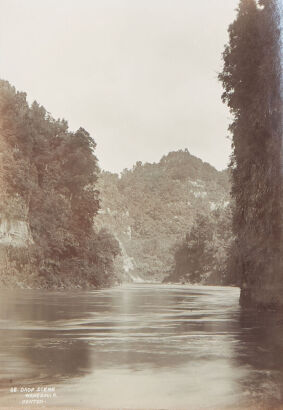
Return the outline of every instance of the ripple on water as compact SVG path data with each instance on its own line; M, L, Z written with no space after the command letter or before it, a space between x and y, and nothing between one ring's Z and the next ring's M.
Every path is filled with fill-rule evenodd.
M35 385L40 382L56 384L58 393L57 398L51 405L100 407L182 408L207 407L222 408L239 404L250 405L256 400L280 403L282 396L282 366L277 358L283 357L283 338L282 319L273 324L268 318L249 316L240 310L238 303L239 289L233 288L194 286L150 285L142 284L88 292L54 292L32 291L6 292L0 297L0 380L2 385L0 405L11 404L11 396L7 395L8 377L22 384Z

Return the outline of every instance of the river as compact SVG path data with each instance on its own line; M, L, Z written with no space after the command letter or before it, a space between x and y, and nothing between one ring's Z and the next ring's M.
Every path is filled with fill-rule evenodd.
M271 312L263 314L241 311L238 302L240 289L219 287L152 285L138 284L97 291L47 292L38 290L0 291L0 407L36 405L49 407L62 406L70 408L194 409L207 408L219 409L248 407L259 405L273 407L283 403L283 317Z

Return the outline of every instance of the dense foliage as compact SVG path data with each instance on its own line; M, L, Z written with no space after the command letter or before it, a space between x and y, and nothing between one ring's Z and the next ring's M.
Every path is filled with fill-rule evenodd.
M281 89L280 30L277 1L273 0L240 0L237 18L229 28L230 40L223 53L224 67L219 77L224 86L223 101L227 103L234 119L230 126L233 139L233 153L230 167L232 175L232 195L235 201L233 220L233 230L236 238L231 255L235 277L240 273L242 290L241 299L243 304L275 304L279 287L283 279L280 275L281 230L282 145L282 108Z
M21 249L11 246L1 251L7 262L1 276L2 282L27 286L59 287L64 286L108 285L113 279L113 260L119 252L119 246L116 240L103 229L99 233L93 229L93 219L98 214L99 204L98 192L95 188L99 173L97 159L94 154L95 143L86 130L82 128L75 132L68 131L68 126L65 120L54 120L44 108L35 102L29 107L24 93L19 93L5 81L0 81L0 116L1 171L1 187L2 191L0 207L1 218L12 222L21 221L29 231L30 241Z
M182 241L176 247L174 258L174 264L170 275L165 278L165 282L198 283L209 284L232 285L238 284L235 278L231 278L228 264L229 258L229 252L232 241L231 222L231 212L229 207L224 209L219 209L207 215L198 214L190 230Z
M123 280L132 277L162 280L174 262L175 249L189 230L192 235L200 235L203 226L198 222L204 218L210 228L211 238L206 240L205 254L213 255L213 261L203 264L200 242L192 263L203 265L195 275L185 280L220 283L224 281L225 234L220 228L229 200L229 185L227 172L218 172L208 164L193 156L187 150L172 152L162 158L158 164L138 163L130 170L124 170L121 176L100 171L94 154L95 144L87 131L81 128L76 132L70 132L66 121L53 119L45 109L35 102L29 107L24 93L20 93L3 80L0 84L0 141L2 154L0 179L2 190L0 205L0 236L1 282L11 286L48 287L93 286L109 285L119 278ZM176 265L174 281L184 280L183 271L177 256L175 254ZM8 247L4 239L15 234L15 226L20 228L20 244L12 240Z
M101 176L100 185L102 210L96 221L112 230L119 239L123 246L127 266L143 278L147 280L163 280L164 276L169 272L174 261L176 242L180 242L193 225L198 214L213 219L210 215L215 210L219 209L222 214L229 203L229 180L227 171L220 172L208 164L193 156L187 150L172 152L162 158L159 163L144 163L139 162L130 170L125 170L120 177L105 171Z

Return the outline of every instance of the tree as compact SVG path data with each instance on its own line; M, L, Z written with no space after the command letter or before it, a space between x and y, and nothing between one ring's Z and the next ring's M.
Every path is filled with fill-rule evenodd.
M94 230L94 219L99 209L99 193L96 187L99 174L98 160L94 154L96 145L87 131L82 128L75 132L69 132L66 120L55 120L45 109L36 102L29 106L24 93L17 92L8 82L0 81L0 142L2 155L0 163L1 191L0 212L8 220L25 222L33 239L26 250L27 257L18 249L8 252L7 256L16 282L21 285L48 287L68 286L109 285L115 278L112 262L119 252L119 247L113 236ZM11 270L7 269L1 276L10 276Z
M191 229L187 234L185 238L175 249L174 260L175 260L173 270L169 276L165 281L214 284L233 284L227 272L227 261L229 246L232 237L231 232L231 223L230 208L215 210L211 215L206 215L198 214Z
M234 119L229 128L233 138L232 146L233 150L230 167L232 176L232 196L235 201L233 220L233 231L236 238L230 256L235 259L229 266L240 269L241 299L242 305L265 305L281 303L277 285L283 280L281 272L281 215L282 165L281 161L282 151L282 118L280 40L279 18L276 0L261 0L258 5L255 0L240 0L237 17L229 28L229 42L223 54L224 66L219 78L224 88L222 99L227 104ZM239 272L234 272L235 278Z

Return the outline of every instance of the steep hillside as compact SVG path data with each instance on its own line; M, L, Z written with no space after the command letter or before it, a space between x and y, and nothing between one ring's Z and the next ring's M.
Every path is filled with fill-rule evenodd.
M69 131L67 121L55 120L44 108L35 102L29 107L25 93L17 92L8 82L0 81L0 180L1 188L0 211L0 286L53 288L109 286L122 280L163 280L167 273L172 273L177 248L193 225L197 215L207 216L218 210L224 210L229 203L229 186L227 172L219 172L210 165L191 155L187 150L172 152L162 158L158 164L138 163L130 170L125 170L120 176L106 172L100 172L95 153L96 144L85 129L81 128L74 132ZM186 266L181 262L175 270L175 278L187 277ZM206 272L218 264L214 263L207 265Z
M208 164L193 156L187 150L172 152L162 158L159 163L147 164L138 163L130 170L124 170L121 176L106 172L102 173L98 186L101 198L101 209L96 220L97 225L107 226L115 235L119 241L123 254L121 264L128 273L128 276L139 277L148 280L162 280L167 272L171 269L174 258L174 250L178 241L182 240L191 227L198 214L206 216L218 209L225 209L229 203L229 180L227 171L220 172Z
M96 186L99 170L94 152L96 144L85 129L81 128L74 133L69 131L67 122L63 120L55 120L44 108L35 102L30 107L27 102L25 93L17 92L8 82L0 80L0 183L1 187L0 210L0 286L17 287L46 288L93 287L108 286L116 282L113 263L120 250L118 243L106 229L93 230L93 222L99 210L98 192Z

